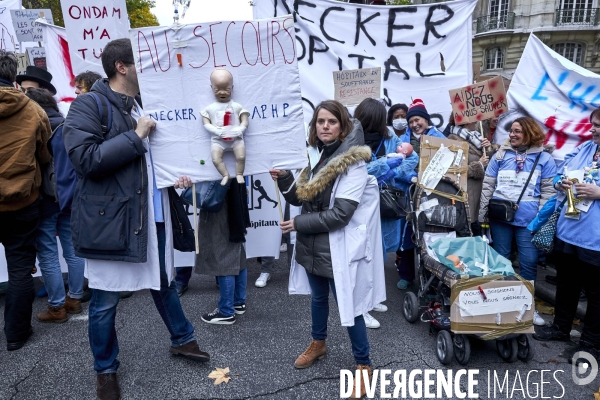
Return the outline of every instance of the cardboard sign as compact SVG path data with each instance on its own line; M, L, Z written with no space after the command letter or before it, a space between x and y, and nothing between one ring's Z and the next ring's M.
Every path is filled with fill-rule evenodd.
M456 124L460 125L478 121L482 121L489 118L496 117L508 111L508 107L504 85L501 76L458 89L449 90L452 106L452 110Z
M334 99L346 106L352 106L357 105L363 100L367 98L381 98L381 67L369 68L333 72L334 88Z
M26 69L27 66L31 65L27 53L14 53L14 54L17 58L18 62L17 69L17 74L20 75L25 73Z
M30 64L40 68L47 69L46 64L46 53L44 47L32 47L26 49L28 56Z
M54 24L52 17L52 13L50 9L23 9L19 10L11 10L10 12L17 39L20 42L43 42L43 30L40 24L35 21L39 18L45 18L49 24Z
M61 0L61 4L65 26L69 43L70 57L75 75L89 70L105 76L101 61L102 51L107 43L113 40L128 37L129 25L129 20L124 0L106 0L99 2L97 6L81 0Z
M466 201L468 165L468 156L469 146L467 142L431 137L424 135L421 138L421 143L418 181L420 186L428 191L435 190L435 187L443 176L459 184L462 191L462 196L458 195L452 196L445 193L436 193L442 196L456 199L462 201ZM444 145L444 152L450 151L452 160L448 168L445 167L448 163L445 157L436 156L442 144ZM424 178L433 184L429 186L424 185ZM437 164L428 169L430 163L435 160Z

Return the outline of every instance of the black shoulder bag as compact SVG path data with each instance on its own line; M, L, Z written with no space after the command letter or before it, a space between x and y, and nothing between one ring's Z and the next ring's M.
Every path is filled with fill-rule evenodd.
M488 206L488 219L504 222L513 222L515 214L519 207L519 204L529 183L538 163L540 157L542 153L540 152L536 158L533 166L517 201L515 202L510 200L498 199L490 199Z
M190 252L195 251L195 239L194 232L185 209L184 204L181 198L173 187L169 187L168 190L172 229L173 233L173 247L177 250L184 252Z

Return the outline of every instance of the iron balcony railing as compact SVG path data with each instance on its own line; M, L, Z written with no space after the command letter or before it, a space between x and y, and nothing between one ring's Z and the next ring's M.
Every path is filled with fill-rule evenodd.
M584 8L582 9L557 9L555 12L555 26L575 25L586 26L591 26L598 25L598 18L599 14L597 8Z
M480 33L497 30L510 29L514 29L514 21L515 13L509 12L501 16L495 15L490 15L482 16L477 18L477 28L476 33Z

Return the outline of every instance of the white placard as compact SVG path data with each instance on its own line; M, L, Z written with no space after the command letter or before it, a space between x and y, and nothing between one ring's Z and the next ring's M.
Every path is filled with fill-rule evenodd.
M70 103L75 98L74 77L69 52L69 44L66 37L66 33L65 29L54 25L45 24L40 20L38 20L44 31L44 49L47 50L46 61L47 70L53 75L52 82L57 91L56 97L60 107L61 102L65 102Z
M12 21L10 10L14 10L21 9L21 0L5 0L0 2L0 49L13 52L16 51L15 44L18 43Z
M247 189L248 193L250 221L251 225L247 230L245 249L247 258L271 256L279 259L282 232L279 225L280 219L274 182L269 173L247 177ZM282 202L282 210L285 208Z
M232 99L249 111L249 126L244 135L246 153L245 176L268 172L270 168L289 169L303 168L307 163L300 85L293 36L293 21L290 16L265 20L251 21L225 21L186 25L177 30L166 27L149 27L130 30L141 94L146 115L157 121L156 129L150 137L157 184L159 188L171 186L180 175L187 175L195 182L221 179L211 160L211 134L203 127L201 111L215 101L210 85L210 75L217 66L230 70L234 79ZM235 172L235 160L232 152L225 152L224 160L230 174ZM186 41L188 46L173 50L171 43Z
M46 55L45 48L41 47L30 47L25 49L28 55L30 65L34 65L34 66L47 69Z
M451 104L443 94L454 88L467 86L472 83L472 13L478 0L462 0L423 5L389 6L354 4L331 0L307 1L281 0L261 0L254 2L254 18L263 18L294 14L296 33L296 46L302 83L305 119L309 121L316 105L321 101L333 98L334 90L333 82L325 78L335 71L363 68L381 67L383 95L387 105L398 103L410 104L411 98L417 96L423 99L435 125L439 127L446 125L451 111Z
M35 21L39 18L45 18L49 24L54 24L51 9L19 9L17 10L11 10L11 16L16 35L17 41L22 42L43 42L43 31L41 26Z
M0 244L0 282L8 282L8 276L7 265L6 261L5 250L2 244ZM60 239L57 238L59 245L58 247L59 251L59 260L61 268L61 272L66 273L68 272L68 267L62 255L62 248L60 245ZM41 271L36 257L36 264L37 270L36 274L32 275L33 277L37 277L41 276Z
M570 61L553 51L533 34L531 34L511 82L507 95L510 110L506 117L501 119L493 141L501 144L508 136L507 128L510 129L510 123L520 116L531 116L543 127L547 135L547 143L556 144L556 149L551 153L554 158L561 160L578 145L591 138L589 116L592 110L600 106L600 76Z
M129 23L125 0L104 0L100 2L93 2L77 0L61 0L61 4L65 26L69 40L69 49L74 73L78 74L90 70L105 76L101 61L102 51L107 43L113 40L128 37Z
M479 290L464 290L460 292L458 301L462 316L476 316L517 311L521 312L524 305L527 305L527 310L530 310L533 303L533 299L531 294L524 284L518 285L483 289L487 299L485 300Z
M431 190L426 189L435 189L441 179L448 170L452 163L456 154L442 144L438 151L434 155L423 173L421 180L421 184L425 189L427 195L431 194Z
M30 65L29 58L27 54L25 53L14 53L14 54L17 58L18 63L17 66L17 73L18 75L25 74L26 68L26 67Z

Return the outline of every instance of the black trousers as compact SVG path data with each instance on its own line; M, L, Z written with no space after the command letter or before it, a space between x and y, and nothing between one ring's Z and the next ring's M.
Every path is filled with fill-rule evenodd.
M0 241L4 246L9 279L7 292L5 297L4 328L7 341L21 341L27 336L31 328L32 306L35 295L33 279L31 273L35 266L36 256L35 242L36 238L36 231L39 219L39 200L22 209L16 211L0 212Z
M600 349L600 267L581 261L576 254L568 254L555 251L555 264L557 268L557 286L554 322L561 332L568 334L571 330L572 324L578 304L581 290L585 289L587 299L587 308L582 333L581 340L585 341L595 347Z

